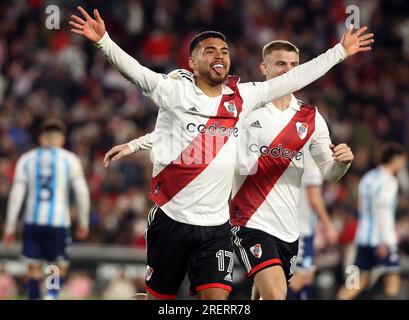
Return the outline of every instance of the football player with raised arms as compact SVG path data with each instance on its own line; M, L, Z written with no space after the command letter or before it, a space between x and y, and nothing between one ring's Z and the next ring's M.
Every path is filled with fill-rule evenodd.
M254 279L256 285L253 290L253 298L269 299L286 299L287 282L292 276L291 263L295 268L295 258L298 252L299 222L298 216L302 214L298 205L300 196L301 180L304 168L312 161L314 166L319 166L318 175L323 174L326 179L334 181L338 179L346 172L353 157L350 149L346 144L332 145L325 121L315 108L298 100L293 95L287 95L249 114L240 128L242 134L239 138L238 160L233 187L233 195L231 203L231 221L233 225L234 243L239 259L246 268L250 278ZM299 64L299 50L288 41L274 41L264 46L261 70L267 79L279 76L287 72ZM111 160L115 161L131 153L152 148L154 139L151 133L125 144L114 147L105 156L105 166Z
M320 77L332 67L347 57L356 53L369 50L373 34L364 34L365 28L353 34L350 29L343 38L342 42L313 60L280 77L263 82L239 83L239 77L228 76L230 65L229 49L224 36L216 31L204 32L194 37L189 48L189 65L193 73L186 70L176 70L168 75L159 74L142 66L112 41L105 29L105 25L97 10L93 10L95 19L79 6L83 18L73 15L70 23L73 27L72 32L79 34L94 42L107 58L123 75L137 86L160 107L155 128L155 140L153 146L153 176L151 188L151 199L155 204L150 212L147 233L147 262L146 285L149 299L171 299L175 297L187 272L190 280L192 292L197 292L200 299L226 299L231 289L232 258L233 254L230 232L228 199L230 194L236 159L237 128L241 113L263 106L268 102L301 88ZM209 133L210 127L216 128L215 132Z

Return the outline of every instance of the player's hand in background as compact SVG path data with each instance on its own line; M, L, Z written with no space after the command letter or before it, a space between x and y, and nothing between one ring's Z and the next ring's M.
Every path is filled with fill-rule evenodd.
M354 33L352 33L353 29L351 24L349 29L345 32L341 39L341 43L344 47L348 55L351 56L357 53L362 52L368 51L372 49L370 45L374 42L374 33L363 34L368 28L365 26L361 28Z
M134 153L128 145L129 144L123 144L114 147L106 153L103 161L104 167L108 167L110 161L116 161L124 157L133 153Z
M14 233L6 232L3 237L3 244L5 248L6 249L10 249L10 248L13 244L15 241L15 235Z
M334 160L346 165L350 163L351 163L354 158L353 154L350 148L347 144L343 143L339 144L340 145L335 146L332 144L330 144L330 148L332 151Z
M80 240L84 240L88 237L89 233L89 229L87 227L79 226L76 229L76 238Z
M389 252L389 248L387 244L383 243L377 247L376 252L377 256L381 258L386 258L388 256Z
M105 24L100 15L97 9L94 9L93 13L95 18L94 20L82 7L78 6L77 8L81 14L84 19L81 18L75 15L71 15L71 19L69 23L73 28L71 32L81 35L94 42L98 42L102 38L106 31Z

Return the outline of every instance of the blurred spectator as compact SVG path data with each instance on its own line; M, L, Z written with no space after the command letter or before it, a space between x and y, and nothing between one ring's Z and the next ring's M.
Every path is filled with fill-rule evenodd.
M71 272L62 291L60 295L60 299L66 299L81 300L88 299L92 298L94 282L86 272L79 270L81 271Z
M102 297L105 300L129 300L131 296L136 293L134 284L122 273L118 278L111 279L107 287L104 291Z
M0 267L0 300L3 299L12 299L16 296L17 292L17 287L14 278L3 270L1 266Z

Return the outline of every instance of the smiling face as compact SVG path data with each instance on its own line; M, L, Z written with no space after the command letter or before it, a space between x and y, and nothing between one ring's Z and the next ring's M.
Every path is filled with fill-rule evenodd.
M216 38L207 38L199 43L199 45L193 50L192 55L189 59L189 64L195 76L203 80L208 84L212 86L216 86L224 83L229 73L230 65L230 57L227 44L222 39Z
M278 50L274 50L265 56L263 61L260 66L260 69L265 76L267 80L281 75L287 72L295 67L299 65L299 57L298 53L294 51Z

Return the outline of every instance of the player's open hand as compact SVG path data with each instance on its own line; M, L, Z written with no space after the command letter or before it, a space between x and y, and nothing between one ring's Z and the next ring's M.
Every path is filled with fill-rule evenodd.
M349 147L344 143L335 146L332 144L330 144L330 149L331 149L333 153L333 157L335 161L339 161L343 164L347 164L351 163L354 158L351 148Z
M344 34L342 37L341 42L347 52L349 56L353 55L357 53L371 50L371 45L374 41L373 36L374 38L374 33L363 34L368 28L365 26L361 28L354 33L352 33L353 30L352 25Z
M124 157L133 153L133 152L130 147L126 144L122 144L114 147L106 153L103 162L104 166L106 167L108 166L110 161L116 161Z
M15 240L15 235L14 233L6 232L3 237L3 244L5 248L5 249L9 249L11 247Z
M83 19L75 15L71 15L71 19L69 23L73 28L71 32L82 35L88 39L94 42L98 42L102 37L105 34L106 30L104 22L101 17L97 9L93 11L95 19L92 18L82 7L78 6L77 8L82 15Z

